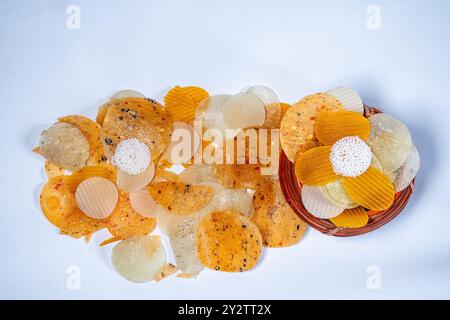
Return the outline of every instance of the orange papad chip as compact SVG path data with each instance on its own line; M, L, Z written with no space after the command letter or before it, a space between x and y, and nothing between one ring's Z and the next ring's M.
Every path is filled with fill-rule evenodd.
M170 213L181 215L189 215L198 211L206 206L211 200L214 194L214 190L212 187L204 185L190 185L179 182L161 181L152 183L147 188L147 189L151 196L159 205Z
M295 173L298 180L305 185L316 186L323 186L336 180L339 176L334 172L329 158L330 154L331 146L322 146L320 147L316 147L300 154L295 162Z
M254 215L250 218L257 226L261 233L264 245L268 247L284 247L293 245L300 241L305 233L307 226L305 222L299 218L286 201L282 193L279 181L271 181L271 183L266 184L257 190L253 197Z
M262 245L262 240L261 235L256 225L248 218L235 211L216 211L207 215L201 220L197 229L197 242L199 259L205 266L216 271L235 272L240 272L248 270L254 267L258 261L261 255Z
M134 211L130 203L129 194L123 191L119 190L119 199L115 209L105 220L107 228L113 236L113 240L118 239L126 239L137 236L144 236L150 233L156 227L156 219L152 218L146 218Z
M369 136L370 132L370 122L362 115L356 112L348 111L322 111L318 114L315 126L315 133L318 140L325 145L331 145L340 139L347 136L359 136L362 140L366 140Z
M112 104L108 109L104 119L101 134L101 141L104 147L106 156L111 159L115 152L116 147L119 142L131 138L136 138L149 147L153 159L158 158L170 143L170 139L173 127L172 118L165 108L152 104L149 100L142 98L129 98L125 99L112 100Z
M220 184L226 188L237 189L242 189L247 188L254 189L258 189L260 186L269 182L269 176L261 175L261 166L257 165L250 164L242 165L234 164L229 165L213 165L213 171L212 175L218 182Z
M54 225L59 228L62 234L66 234L76 238L90 235L101 228L105 227L105 222L102 220L93 219L87 216L77 207L74 193L67 188L66 179L69 176L59 176L50 179L43 188L40 195L40 202L41 208L46 218Z
M101 177L109 180L115 184L116 181L115 173L106 167L104 166L87 166L82 169L78 171L74 172L66 177L66 186L70 192L75 193L76 189L81 182L89 178L96 177Z
M48 179L50 179L54 177L64 175L65 171L66 170L46 160L45 163L45 172Z
M106 162L106 158L103 146L101 142L100 136L101 132L101 126L94 121L84 116L78 115L70 115L58 119L59 122L67 123L73 125L79 129L83 133L87 140L89 145L89 149L90 155L87 161L87 166L93 166L101 164Z
M280 131L280 140L283 150L287 157L291 162L295 161L299 153L303 152L319 145L319 143L314 133L315 121L317 116L320 111L332 111L341 110L345 107L338 100L330 95L323 93L319 93L305 97L288 109L281 122Z
M173 121L179 121L189 123L193 121L196 109L198 105L202 100L206 99L209 95L204 89L197 87L193 86L185 87L176 86L168 92L164 98L164 102L165 106L170 114L172 115Z
M370 210L385 210L391 206L395 197L395 191L394 186L390 179L387 176L377 169L370 167L366 172L359 176L354 178L350 177L343 177L343 182L344 190L353 201Z
M335 226L345 228L359 228L365 226L368 222L369 218L367 210L360 206L352 209L347 209L337 216L329 219Z

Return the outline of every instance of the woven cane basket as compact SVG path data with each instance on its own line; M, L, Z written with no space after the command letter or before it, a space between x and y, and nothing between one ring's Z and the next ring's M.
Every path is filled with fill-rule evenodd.
M400 214L408 202L413 192L414 186L414 179L406 189L396 194L394 202L391 207L386 210L375 212L370 212L369 223L363 227L354 229L337 227L329 220L317 218L307 211L302 203L301 196L302 187L295 175L294 164L288 160L283 150L280 155L279 170L279 175L281 188L285 198L288 203L297 215L309 225L315 229L327 235L333 236L344 237L354 236L364 234L376 230L390 221ZM369 117L374 114L383 112L376 108L364 105L364 116Z

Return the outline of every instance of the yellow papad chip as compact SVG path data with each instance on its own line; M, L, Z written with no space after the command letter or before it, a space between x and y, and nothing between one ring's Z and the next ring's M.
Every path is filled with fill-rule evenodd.
M46 160L45 163L45 172L48 179L50 179L54 177L64 175L65 171L66 170Z
M102 125L101 139L106 155L110 159L114 155L117 144L121 141L131 138L136 138L147 145L151 152L153 159L158 158L161 153L169 146L173 125L170 114L163 108L153 104L146 99L140 98L130 98L125 99L113 100L113 104L108 110Z
M317 114L321 111L334 111L343 109L343 105L335 98L330 95L323 93L319 93L305 97L288 109L282 120L280 128L280 139L283 150L288 158L291 162L295 161L299 153L303 152L319 145L319 143L315 136L314 130Z
M359 136L362 140L366 140L369 136L370 132L370 122L362 115L356 112L346 111L320 111L317 117L315 128L315 133L318 140L325 145L331 145L340 139L347 136Z
M40 195L40 202L41 208L46 218L54 225L59 228L62 234L66 234L76 238L87 236L104 227L106 223L102 220L93 219L87 216L77 207L74 193L67 188L66 180L67 176L59 176L50 179L43 188Z
M174 265L170 263L166 263L157 273L154 277L154 280L158 282L172 275L176 272L177 272L177 267Z
M384 210L389 208L392 204L394 200L395 194L394 186L390 179L387 176L377 169L370 167L366 172L359 176L354 178L350 177L343 177L343 185L346 192L351 199L362 206L370 210Z
M298 180L305 185L316 186L323 186L336 180L339 176L334 172L329 158L330 154L331 146L323 146L321 147L316 147L300 154L295 162L295 173Z
M248 270L255 266L261 256L262 244L262 240L261 235L256 225L248 218L235 211L215 211L206 216L201 220L197 229L197 240L198 252L200 260L205 266L216 271L235 272L240 272Z
M336 217L329 219L332 223L338 227L347 228L359 228L364 226L368 223L369 217L366 210L360 206L352 209L347 209L340 214Z
M94 121L84 116L78 115L70 115L58 119L59 122L67 123L76 126L85 136L88 142L89 146L89 150L90 154L86 166L93 166L101 164L106 162L106 158L103 146L101 142L100 136L101 132L101 126Z
M150 233L156 227L156 219L152 218L146 218L134 211L130 203L129 194L123 191L119 190L119 200L112 214L105 219L107 228L115 239L126 239L137 236L144 236Z
M203 89L198 87L192 86L184 87L176 86L168 92L164 98L164 102L165 106L170 114L172 115L173 121L179 121L189 123L193 121L195 115L195 111L199 103L204 99L208 98L209 94Z
M179 182L162 181L151 183L147 188L147 189L151 196L159 205L170 213L181 215L189 215L194 213L205 207L211 200L214 194L214 190L210 186L200 185L191 185Z
M250 218L257 226L261 233L264 245L268 247L284 247L293 245L299 242L303 236L307 228L307 224L297 216L286 201L282 193L280 185L278 181L274 181L263 186L256 191L253 197L254 215Z
M114 183L116 182L116 178L114 172L104 166L87 166L82 169L78 171L74 172L66 177L66 185L68 189L73 193L75 193L76 189L81 182L89 178L96 177L101 177L109 180Z
M249 188L257 190L260 186L269 182L269 177L267 176L261 175L261 166L257 165L250 164L242 165L234 164L229 165L213 165L213 176L218 182L220 184L226 188L239 189Z

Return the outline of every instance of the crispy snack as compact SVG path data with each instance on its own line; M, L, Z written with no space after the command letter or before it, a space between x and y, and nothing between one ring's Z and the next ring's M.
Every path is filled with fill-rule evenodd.
M278 181L273 181L269 184L266 184L256 191L253 197L253 204L255 209L255 213L251 218L253 222L257 225L261 233L264 245L268 247L285 247L293 245L299 242L305 233L307 226L294 212L284 198Z
M280 103L280 116L279 121L276 127L276 128L280 128L281 127L281 123L285 115L289 109L289 108L293 107L290 104L286 103Z
M325 219L329 219L339 215L344 211L344 208L336 206L325 197L321 191L319 187L313 186L304 185L301 191L302 201L304 206L306 210L314 216L318 218Z
M100 139L101 127L98 123L86 117L79 115L72 115L59 118L58 121L63 123L67 123L75 126L83 133L87 140L89 145L89 152L90 154L86 164L89 166L95 166L106 162L106 158L103 146Z
M136 98L113 100L111 105L108 109L102 126L101 139L107 158L111 159L119 142L130 138L137 138L149 147L153 159L158 158L160 154L164 151L169 144L173 125L170 114L162 107L156 106L146 99Z
M40 202L41 208L46 218L54 225L59 228L62 234L67 234L74 238L78 238L90 235L96 231L105 227L104 221L91 218L87 216L77 207L74 193L71 192L67 187L66 180L67 176L59 176L50 179L43 188L40 195Z
M391 180L387 176L377 169L370 167L366 172L356 178L344 177L343 182L344 190L353 201L370 210L384 210L389 208L392 204L394 200L395 194L394 186Z
M357 112L364 115L364 106L361 98L357 92L349 88L340 87L326 91L326 93L334 97L340 101L343 105L346 110L351 111Z
M240 212L242 214L248 217L252 216L254 212L252 201L252 196L253 192L251 192L247 189L226 189L218 194L217 198L217 202L214 208L215 211L224 211L228 210Z
M405 162L397 171L395 175L394 183L396 191L397 192L401 191L407 188L418 172L420 167L420 157L418 152L415 146L413 145L411 150Z
M258 98L252 94L244 93L240 93L229 98L223 105L223 116L224 122L227 128L239 129L243 129L255 127L261 127L265 123L266 111L264 103Z
M152 161L149 166L142 172L138 174L129 174L121 170L117 170L117 184L118 188L127 192L135 192L140 190L146 187L152 180L154 176L155 172L155 167Z
M335 217L330 219L331 222L338 227L347 228L359 228L364 226L368 223L369 217L366 210L360 206L352 209L348 209L344 211L339 215Z
M213 165L213 177L222 185L226 188L237 189L241 189L248 188L256 190L263 184L268 183L270 177L261 175L259 165L237 165L233 164L231 165Z
M337 180L339 176L334 171L329 158L330 154L331 146L323 146L307 150L306 152L300 153L295 162L295 173L297 178L301 183L312 186L322 186Z
M75 193L78 186L81 182L89 178L95 177L99 177L107 179L114 183L116 179L114 172L104 166L87 166L82 169L78 171L74 172L66 177L66 186L70 192Z
M281 112L281 106L278 97L274 91L270 88L265 86L259 85L250 87L247 91L247 93L255 95L259 99L264 103L265 109L266 114L265 119L263 126L265 128L275 128L279 127Z
M384 113L372 115L369 119L371 126L371 130L369 138L367 141L371 148L373 153L377 156L383 168L387 172L394 172L402 166L408 156L412 146L412 142L410 132L404 123Z
M165 106L170 114L172 115L173 121L177 121L189 123L192 123L195 115L195 111L200 102L209 97L209 94L203 89L195 86L191 86L185 87L176 86L168 92L164 98L164 102Z
M176 266L170 263L166 263L157 273L152 279L158 282L165 279L170 276L177 272L178 270Z
M50 162L62 168L72 171L79 170L85 166L90 154L88 141L80 130L76 126L65 123L55 123L52 127L42 132L39 144L39 153Z
M206 267L217 271L234 272L240 272L248 270L254 267L258 261L260 257L262 249L262 237L256 225L248 218L235 211L215 211L203 218L200 222L197 231L197 240L198 252L200 260Z
M305 97L288 109L282 120L280 128L280 139L283 150L290 161L294 162L299 154L319 145L319 143L314 134L315 120L320 111L334 111L343 109L343 105L335 98L325 93L319 93Z
M160 272L166 263L166 257L165 250L161 242L160 237L156 236L147 237L145 236L140 236L122 241L115 246L112 251L111 258L112 263L116 271L127 280L138 283L145 283L156 279L160 279Z
M171 247L173 251L178 269L184 274L188 274L195 277L205 268L200 261L198 256L196 238L196 231L199 220L196 218L188 218L172 225L168 232Z
M160 181L162 182L154 182L148 186L148 190L153 199L162 207L170 213L178 215L189 215L198 211L208 205L214 195L214 191L212 187L201 185L191 185L178 182Z
M54 177L64 175L65 171L66 170L62 168L56 165L55 165L47 160L45 162L45 172L48 179L50 179Z
M145 218L135 211L133 209L130 204L129 195L125 192L119 190L119 200L116 207L110 216L106 217L107 228L113 236L113 237L121 239L127 239L132 237L148 235L156 227L156 219L152 218Z
M325 145L331 145L340 139L349 136L359 136L362 140L366 140L369 136L370 132L370 123L364 116L356 112L348 111L320 111L317 117L315 128L315 133L318 140Z
M99 177L92 177L81 182L79 186L77 187L75 195L77 204L81 211L91 218L98 219L104 219L112 213L117 204L118 198L118 191L116 186L114 183L107 179Z
M342 179L337 180L319 187L324 196L331 202L335 205L346 209L350 209L360 206L350 198L345 191L343 186Z

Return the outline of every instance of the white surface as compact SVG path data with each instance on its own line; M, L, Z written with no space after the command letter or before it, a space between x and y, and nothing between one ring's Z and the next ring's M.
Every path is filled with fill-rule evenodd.
M134 1L30 1L2 0L0 4L0 97L2 114L0 231L2 260L0 264L0 298L182 298L450 298L450 261L449 158L450 144L449 107L450 5L449 1L376 1L381 10L381 30L366 29L366 10L372 1ZM293 102L307 94L341 86L351 87L358 91L365 102L378 106L407 123L422 157L422 164L413 198L404 212L390 224L368 235L345 239L327 237L311 229L300 244L290 248L265 250L263 261L253 271L240 274L229 274L205 271L197 281L171 278L161 282L139 285L128 282L114 272L109 259L111 247L99 248L97 244L108 235L98 233L89 244L58 235L55 229L45 220L38 207L38 192L44 180L42 159L31 153L40 132L59 116L78 113L94 117L97 108L104 99L120 89L133 88L161 101L168 88L177 84L202 86L212 93L235 93L249 85L264 84L274 88L282 101ZM81 30L66 29L66 6L76 3L81 9ZM67 290L67 270L72 265L80 266L81 290ZM381 290L370 290L367 286L367 267L377 265L381 272Z

